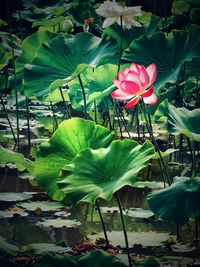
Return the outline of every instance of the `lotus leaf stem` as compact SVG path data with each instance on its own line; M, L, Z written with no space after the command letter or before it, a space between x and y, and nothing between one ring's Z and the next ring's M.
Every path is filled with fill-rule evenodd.
M120 213L121 220L122 226L123 231L124 235L125 242L127 255L128 259L129 267L132 267L131 257L130 252L128 240L126 229L125 224L123 213L120 199L118 193L116 192L115 194L119 209Z
M105 224L103 218L99 204L98 200L96 200L96 204L99 215L103 229L105 240L107 245L109 245L109 243L108 236L107 236Z

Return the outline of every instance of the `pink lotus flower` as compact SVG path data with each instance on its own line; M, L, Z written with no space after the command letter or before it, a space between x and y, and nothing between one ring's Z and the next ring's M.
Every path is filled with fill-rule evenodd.
M118 89L112 92L111 96L116 99L118 100L122 100L126 101L129 100L125 106L123 107L128 108L135 106L138 102L140 98L143 98L144 103L149 104L156 104L157 100L157 96L154 93L154 88L153 83L155 82L157 74L157 69L155 64L151 64L146 68L142 65L137 65L139 64L132 63L129 68L125 68L123 71L118 73L118 79L113 79L113 83L115 84Z

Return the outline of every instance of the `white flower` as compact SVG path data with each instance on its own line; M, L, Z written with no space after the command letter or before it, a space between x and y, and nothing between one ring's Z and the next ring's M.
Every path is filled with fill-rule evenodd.
M122 19L122 26L125 28L130 29L132 25L133 26L141 26L141 24L137 22L132 18L135 16L140 16L141 14L141 6L129 7L124 6L124 7L113 1L106 0L106 1L97 8L96 11L97 14L106 18L103 23L103 28L105 28L115 23L116 21L120 26L121 24L121 17Z

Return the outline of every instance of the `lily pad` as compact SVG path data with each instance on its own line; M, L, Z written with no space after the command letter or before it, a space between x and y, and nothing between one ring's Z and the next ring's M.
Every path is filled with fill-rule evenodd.
M112 142L108 148L102 148L95 150L88 148L81 151L74 159L71 164L65 165L62 170L62 174L59 178L58 185L65 195L65 201L74 203L87 202L94 204L97 198L102 198L110 201L114 193L124 186L127 185L133 186L136 181L138 173L141 169L148 165L149 158L152 158L155 152L152 144L148 141L141 145L134 141L130 140L125 140L121 141L117 140Z
M58 219L48 219L41 221L37 222L37 225L45 227L51 227L51 226L55 228L60 228L65 227L69 228L73 227L77 227L82 224L80 222L76 220L72 220L60 218L56 218Z
M18 209L14 208L16 209L4 210L6 211L0 211L0 218L11 218L15 215L18 215L22 217L28 216L28 213L27 213L20 209Z
M44 143L40 145L39 149L36 156L35 167L35 172L36 180L40 186L42 186L47 193L55 200L62 200L64 196L63 192L58 189L56 182L61 171L63 166L71 161L79 152L85 148L90 147L96 149L102 147L107 147L111 142L113 138L113 135L108 129L94 123L94 122L85 120L78 118L73 118L62 122L58 127L58 128L50 139L48 143Z
M152 246L152 247L156 246L155 247L163 245L163 242L167 242L166 241L171 235L168 233L158 232L154 231L144 232L141 231L137 232L132 232L128 231L127 234L129 240L129 244L140 244L144 247ZM113 246L117 246L119 245L123 247L125 247L125 242L123 238L122 237L122 232L120 231L110 231L112 232L107 232L108 238ZM93 241L94 240L95 241L96 236L92 235L88 235L88 238ZM103 236L103 233L98 233L98 236Z
M45 212L49 212L61 209L63 208L63 205L57 202L49 201L34 201L36 202L21 203L17 205L21 207L22 207L27 210L30 211L34 211L39 208L41 211Z
M155 189L159 189L164 188L164 184L163 182L149 181L137 181L134 185L134 187L141 188L146 188Z
M2 192L4 193L0 193L0 201L13 202L21 201L26 200L32 198L32 195L24 193L20 193L8 192Z
M155 215L154 214L153 212L149 210L145 210L140 208L133 208L135 209L131 208L133 209L128 209L127 216L133 217L136 218L149 218Z
M33 243L21 247L21 251L24 252L34 251L34 252L36 255L45 253L46 252L58 252L63 253L69 251L69 248L67 248L50 243Z
M119 213L120 212L118 207L100 207L102 213L110 213L108 214L112 213L110 214ZM124 210L123 209L123 214L126 215L126 211Z

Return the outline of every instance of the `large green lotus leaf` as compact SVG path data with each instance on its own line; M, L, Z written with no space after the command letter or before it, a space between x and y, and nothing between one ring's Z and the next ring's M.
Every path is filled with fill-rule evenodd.
M160 1L154 0L156 1L143 0L142 3L142 10L149 11L156 15L160 17L166 17L170 15L171 15L171 7L173 0L158 0Z
M95 68L93 72L89 67L81 76L84 77L83 84L84 82L84 87L86 95L87 108L88 112L91 108L92 103L95 101L100 101L105 97L109 95L113 90L114 86L112 80L114 78L116 78L117 74L117 69L118 69L117 65L111 64L106 64ZM76 80L73 80L71 84L70 85L69 95L71 100L72 106L74 109L78 109L82 111L84 110L83 96L82 91L80 87L80 83ZM85 78L89 77L89 79Z
M191 76L199 77L200 75L200 57L194 57L191 61L187 62L186 61L183 67L184 69L184 74L182 75ZM185 87L184 90L185 92Z
M24 171L26 168L32 175L34 167L34 163L30 160L25 158L23 155L23 154L12 151L8 149L4 148L1 145L0 148L0 163L12 163L16 164L16 165L19 170L20 171Z
M47 143L42 143L39 148L36 155L35 166L35 172L36 180L40 186L42 186L47 193L55 200L62 200L64 195L58 188L56 183L59 174L61 170L64 165L69 163L80 151L88 147L96 149L109 146L113 139L113 135L108 129L96 124L91 121L78 118L72 118L61 123L58 128Z
M179 72L180 68L184 61L190 61L194 56L199 56L200 52L200 28L190 24L190 31L183 31L177 30L172 32L172 34L167 37L164 33L160 32L156 32L151 36L144 35L138 39L132 42L128 49L127 48L123 54L123 59L140 64L147 66L152 63L156 64L158 72L157 78L155 84L155 92L159 97L160 93L159 90L166 82L170 82L175 83L179 76Z
M51 266L58 267L62 266L71 267L77 267L77 264L76 259L74 255L71 255L66 253L63 255L57 254L59 253L52 252L50 253L46 253L41 256L36 263L36 267L47 267Z
M33 21L32 26L32 27L41 26L54 27L60 23L64 20L64 16L58 16L58 17L50 19L42 19L44 20Z
M153 145L148 141L141 145L134 141L130 140L117 140L112 142L108 148L102 148L95 150L87 148L80 152L74 160L69 164L64 166L60 178L59 176L58 184L59 188L65 193L65 201L74 203L87 202L94 204L97 198L102 198L106 200L110 200L115 192L124 186L127 185L133 186L135 182L139 171L143 168L148 165L148 160L153 157L154 153L155 153Z
M14 50L14 55L18 57L21 52L21 42L20 38L13 34L12 35L12 39L10 33L6 32L0 31L0 46L6 50L4 51L11 52L12 52L12 47Z
M200 140L200 109L195 109L191 111L185 108L177 108L170 104L169 104L167 100L164 100L159 106L155 114L155 120L160 121L166 122L166 127L169 133L176 135L184 134L185 135L192 140L199 142Z
M17 58L15 66L16 70L16 82L17 86L21 89L22 85L22 81L24 72L24 65L27 63L31 63L35 56L35 54L40 45L43 43L59 36L58 34L47 31L38 31L24 39L22 43L22 51L21 55ZM10 80L11 84L12 85L14 77L13 76Z
M59 253L54 253L54 252L42 255L42 257L37 261L36 266L37 267L47 267L51 266L58 267L62 266L71 267L103 267L101 266L108 267L124 267L128 266L123 263L116 257L110 254L100 250L94 250L90 252L83 255L77 256L71 255L66 253L63 255L57 254Z
M181 14L185 12L189 12L191 8L191 3L190 5L189 1L181 0L175 0L174 2L173 0L172 9L172 13L175 14Z
M58 34L46 31L38 31L24 39L22 43L22 52L21 54L16 61L16 73L23 71L24 65L27 63L29 63L34 59L36 51L41 44L59 36Z
M62 7L62 11L64 7L66 12L67 8L67 4L63 0L57 1L36 1L26 1L24 0L23 3L24 7L25 5L25 10L20 11L20 17L23 21L24 20L31 22L40 19L53 17L51 16L55 15L57 16L63 13L60 9L60 7ZM17 19L19 19L19 15L18 12L15 12L11 15Z
M0 47L0 70L2 70L9 62L9 61L12 57L12 53L7 51L6 53L5 47L4 49L1 45Z
M192 22L193 23L199 26L200 26L200 20L199 16L200 12L200 4L199 7L193 7L190 12L190 18Z
M143 25L142 27L133 27L130 29L124 29L122 34L122 30L120 26L116 23L108 27L104 30L103 35L107 35L110 36L115 39L120 45L121 40L121 36L123 33L123 49L127 48L131 43L133 40L137 39L143 35L144 34L151 35L155 32L157 27L160 20L160 18L154 15L151 15L151 18L147 25Z
M59 102L63 102L63 98L62 97L59 89L54 90L50 95L48 95L44 100L44 102L50 102L54 104L58 103ZM69 97L67 89L62 89L62 91L65 101L69 101Z
M92 34L83 32L75 35L73 38L68 38L61 36L41 45L36 54L36 57L31 64L26 64L24 72L24 89L27 96L35 96L39 98L44 98L52 91L71 79L76 77L88 67L88 65L95 67L108 63L116 63L118 52L118 45L113 41L107 41L104 39L93 36ZM58 84L54 82L59 81Z
M93 267L103 267L101 266L108 267L127 267L127 265L119 260L118 258L106 252L99 250L94 250L90 252L78 257L77 259L78 267L84 267L82 266Z
M147 198L148 203L150 208L154 213L158 217L164 220L173 222L177 224L183 224L187 222L190 218L194 218L200 215L200 178L196 178L192 179L188 177L175 177L172 185L166 188L149 194Z

